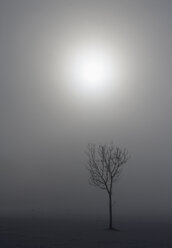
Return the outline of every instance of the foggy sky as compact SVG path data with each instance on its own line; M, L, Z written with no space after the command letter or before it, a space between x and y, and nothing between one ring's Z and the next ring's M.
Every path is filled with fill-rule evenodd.
M172 183L171 178L172 172L171 159L172 137L172 117L171 113L172 101L172 48L172 2L168 0L116 0L89 0L85 1L67 0L29 0L0 0L0 113L1 121L0 156L1 160L0 169L0 216L15 214L68 216L73 215L100 215L104 216L107 212L107 200L106 193L88 185L88 173L85 168L86 162L85 151L88 143L107 143L113 140L115 144L128 149L131 157L123 172L119 182L114 186L115 216L143 218L149 216L160 218L172 218L172 202L171 193ZM88 39L92 37L105 40L123 53L127 60L128 72L124 85L119 93L113 92L111 98L105 103L98 103L91 107L83 106L65 92L60 69L61 58L65 52L65 46L71 46L82 38Z

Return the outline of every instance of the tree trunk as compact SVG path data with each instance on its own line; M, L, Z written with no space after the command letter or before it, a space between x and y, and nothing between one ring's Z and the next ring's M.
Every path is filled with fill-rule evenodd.
M112 230L113 229L112 222L112 195L113 194L109 193L109 229Z

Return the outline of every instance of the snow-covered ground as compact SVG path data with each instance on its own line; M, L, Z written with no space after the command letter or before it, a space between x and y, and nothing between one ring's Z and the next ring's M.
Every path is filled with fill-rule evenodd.
M162 248L171 247L172 248L172 224L150 224L122 222L117 224L121 231L119 232L105 230L105 223L100 221L78 220L52 220L42 219L0 218L0 248L56 248L67 248L71 247L80 248L113 248L157 248L164 247Z

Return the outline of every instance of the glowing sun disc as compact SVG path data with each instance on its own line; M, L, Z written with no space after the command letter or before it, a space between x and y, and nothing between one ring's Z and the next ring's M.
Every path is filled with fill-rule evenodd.
M67 78L69 92L76 94L76 96L90 98L90 97L94 98L107 96L105 95L112 90L112 84L114 84L114 81L118 82L117 78L119 74L119 68L118 63L114 59L113 53L108 50L108 47L104 46L96 46L95 44L91 46L88 45L84 46L79 46L72 49L66 58L66 62L64 67L66 72L66 80Z
M112 74L112 66L107 54L106 54L102 51L101 51L94 49L89 49L91 48L78 52L78 54L75 54L73 62L72 71L72 77L76 84L76 89L81 92L82 91L86 94L97 94L104 91L106 87L107 82L109 81Z

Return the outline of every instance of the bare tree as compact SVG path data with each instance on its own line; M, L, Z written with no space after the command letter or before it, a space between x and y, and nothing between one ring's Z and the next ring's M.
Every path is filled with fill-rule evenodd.
M109 229L112 230L118 230L113 228L112 221L112 197L113 183L116 182L119 177L122 168L124 164L128 161L129 157L128 152L126 149L122 149L118 147L115 147L113 143L110 145L100 145L96 147L96 145L94 144L90 144L88 145L88 149L86 153L88 157L88 165L87 167L90 173L90 184L94 186L96 186L103 190L106 190L108 194L109 202Z

